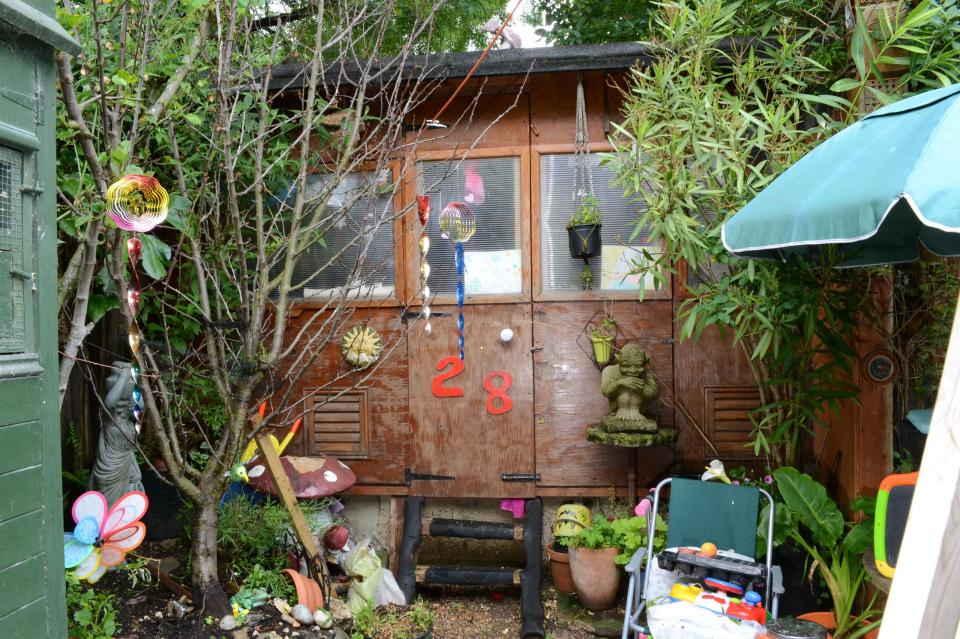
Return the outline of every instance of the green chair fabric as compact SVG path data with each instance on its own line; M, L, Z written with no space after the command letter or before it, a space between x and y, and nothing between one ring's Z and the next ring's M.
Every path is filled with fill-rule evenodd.
M669 503L667 547L688 546L699 546L705 542L714 542L720 550L731 550L751 558L756 558L756 539L760 494L757 488L676 478L672 480Z

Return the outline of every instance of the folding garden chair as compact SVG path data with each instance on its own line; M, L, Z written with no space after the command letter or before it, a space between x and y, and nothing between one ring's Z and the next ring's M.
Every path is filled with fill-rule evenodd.
M653 495L653 504L649 514L647 547L638 549L626 568L629 580L622 639L627 639L645 631L638 621L646 606L650 587L651 566L644 567L644 559L649 556L663 568L672 569L676 565L695 575L728 575L762 584L765 595L763 601L771 618L776 618L779 596L783 591L781 569L772 565L774 508L772 496L764 489L669 477L658 484ZM680 547L699 546L705 542L712 542L721 550L730 550L750 558L756 557L757 531L761 494L769 501L770 511L767 527L765 561L761 562L722 557L706 558L669 551ZM662 489L670 485L667 525L666 551L654 556L654 521L660 504Z

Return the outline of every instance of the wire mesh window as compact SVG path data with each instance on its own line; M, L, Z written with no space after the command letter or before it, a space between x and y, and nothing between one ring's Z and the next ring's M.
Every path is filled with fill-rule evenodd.
M633 239L638 211L645 207L642 202L633 202L624 197L624 190L613 183L614 175L608 168L601 166L599 154L590 154L595 194L602 221L601 234L602 251L588 260L593 279L593 289L607 291L637 291L641 285L641 275L630 273L645 259L642 250L654 255L660 247L650 241L648 230L642 229ZM540 155L540 231L541 253L541 287L544 292L580 290L583 260L571 258L566 227L579 203L574 197L576 169L576 159L573 153ZM648 291L653 289L652 276L647 275L642 284Z
M293 281L305 284L302 288L304 298L315 297L326 298L343 295L352 298L389 297L395 293L396 270L393 226L394 218L392 178L388 172L378 173L370 171L347 174L335 185L327 175L317 174L308 177L305 196L307 211L326 202L315 245L302 256L295 267Z
M24 268L23 237L23 215L21 197L21 183L23 167L22 154L15 150L0 146L0 354L24 352L25 308L25 289L27 275Z
M441 212L452 202L465 203L476 219L476 233L464 245L465 291L468 295L517 294L523 291L520 213L521 209L520 162L515 156L454 161L426 161L418 163L417 192L429 194L432 211L427 230L431 242L427 258L431 268L429 284L432 293L455 294L457 284L454 244L440 234L439 221Z

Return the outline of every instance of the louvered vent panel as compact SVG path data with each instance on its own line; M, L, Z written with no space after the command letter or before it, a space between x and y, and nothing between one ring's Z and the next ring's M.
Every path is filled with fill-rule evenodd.
M347 391L330 390L326 391L309 391L308 408L309 426L306 432L306 450L308 455L315 456L331 455L343 459L362 459L368 456L368 429L367 392L363 389Z
M705 425L708 436L717 450L718 454L725 458L746 459L754 459L753 450L750 445L753 426L750 420L750 413L760 406L760 397L758 389L754 386L725 386L704 388L705 406ZM711 455L711 451L705 450L705 455Z

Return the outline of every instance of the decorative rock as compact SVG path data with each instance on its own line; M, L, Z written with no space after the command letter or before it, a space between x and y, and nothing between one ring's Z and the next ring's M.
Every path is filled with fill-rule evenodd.
M249 628L241 628L236 630L232 634L232 639L249 639Z
M331 613L324 609L317 609L313 615L313 622L322 629L328 629L332 627L333 623L333 617Z
M180 561L176 557L168 556L161 559L159 566L159 570L168 574L172 573L179 569L181 565Z
M219 629L226 631L232 631L238 627L238 623L236 619L233 615L227 615L222 617L219 623Z
M304 625L310 626L309 625L313 624L314 617L309 608L303 604L297 604L292 608L291 615L294 619Z
M336 626L334 634L334 639L350 639L350 636L344 631L340 628Z
M332 598L329 602L330 611L333 617L334 623L341 625L353 619L352 613L347 605L343 600Z

